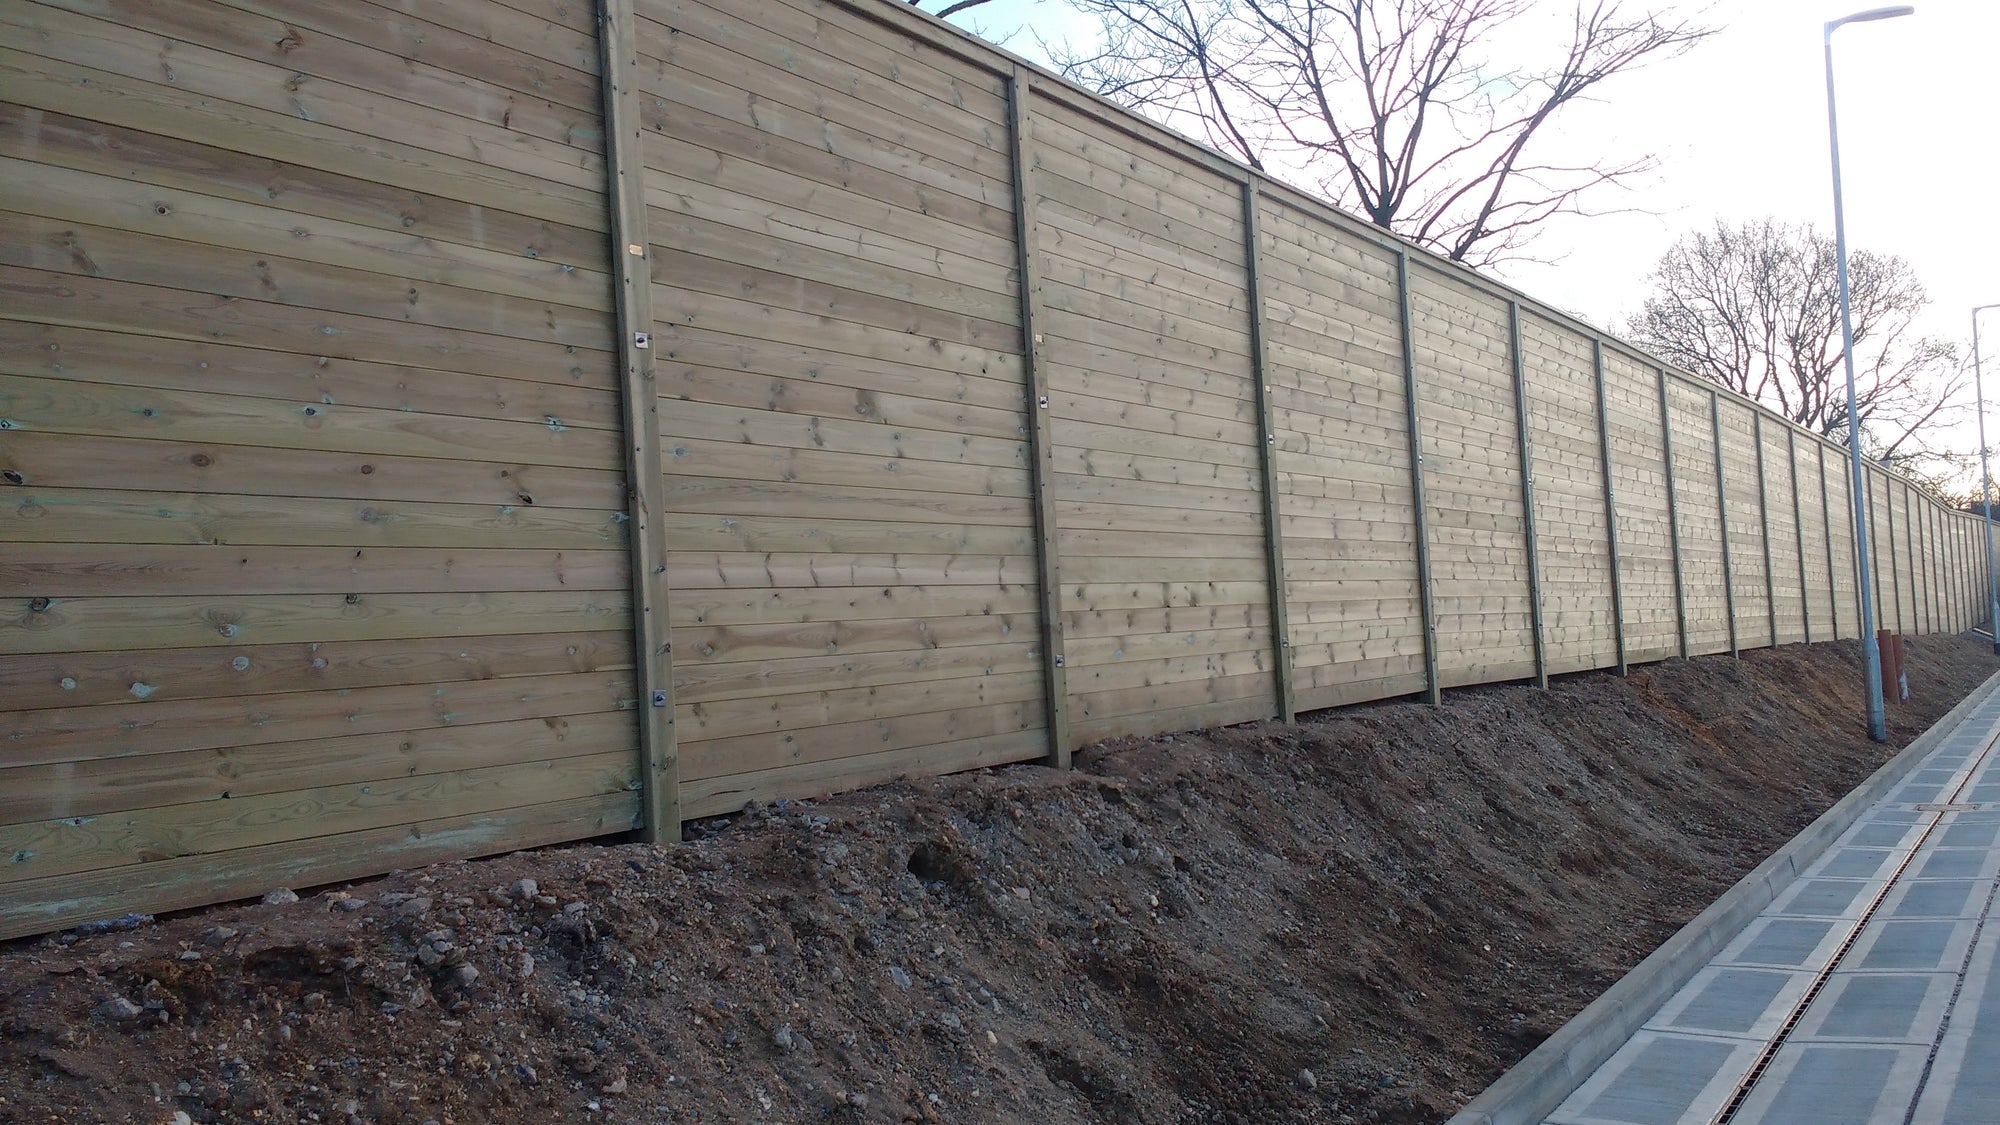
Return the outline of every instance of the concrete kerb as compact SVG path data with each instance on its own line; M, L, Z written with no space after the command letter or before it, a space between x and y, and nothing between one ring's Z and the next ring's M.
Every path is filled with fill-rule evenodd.
M1534 1125L1552 1112L1627 1041L1666 1002L1779 895L1875 802L1898 784L1966 715L2000 688L2000 673L1996 673L1882 767L1736 884L1608 990L1453 1116L1446 1125Z

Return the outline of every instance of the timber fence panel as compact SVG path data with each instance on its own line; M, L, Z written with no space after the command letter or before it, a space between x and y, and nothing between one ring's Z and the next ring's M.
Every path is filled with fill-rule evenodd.
M1258 397L1252 355L1242 184L1156 152L1132 152L1097 120L1053 102L1036 106L1035 123L1040 246L1048 294L1041 358L1049 372L1055 453L1058 539L1064 564L1065 625L1072 728L1079 741L1271 717L1278 707ZM1274 342L1265 349L1273 362L1284 363L1285 347ZM1135 580L1150 569L1162 579L1140 587Z
M1828 550L1839 625L1838 637L1859 638L1861 634L1858 557L1853 518L1857 510L1853 474L1845 450L1821 440L1819 447L1823 479L1828 491Z
M1428 510L1441 685L1449 686L1528 677L1537 673L1524 485L1510 353L1507 303L1434 269L1412 269L1409 278L1419 386L1424 478Z
M1612 564L1594 382L1592 342L1582 334L1524 312L1522 323L1530 437L1536 497L1535 528L1540 547L1540 577L1549 674L1558 674L1615 665L1618 657L1613 615Z
M1812 587L1809 576L1813 561L1805 542L1810 542L1806 504L1806 484L1798 472L1798 430L1774 420L1764 420L1764 475L1772 541L1772 609L1778 618L1778 642L1781 646L1812 641Z
M1276 440L1295 681L1301 710L1421 690L1427 685L1412 468L1402 365L1396 258L1382 250L1340 238L1292 208L1268 199L1263 203L1260 272Z
M1616 349L1604 350L1604 385L1614 490L1618 500L1619 548L1628 662L1644 662L1679 655L1679 640L1674 552L1665 464L1662 460L1663 437L1657 378L1653 370Z
M1050 752L1027 377L1023 356L1010 118L1004 78L832 7L810 20L782 3L747 11L641 0L638 6L657 351L682 791L687 816L731 810L750 800L848 788L898 776L1041 757ZM835 40L856 47L846 58L827 51Z
M1689 656L1730 651L1731 647L1730 597L1721 516L1725 500L1718 487L1716 441L1710 390L1671 375L1666 382L1667 410L1672 428L1672 454L1681 563L1685 593Z
M0 143L0 267L14 296L0 310L0 399L14 517L4 523L6 588L24 607L0 624L1 837L14 860L0 876L0 937L129 910L151 911L632 828L641 812L623 427L594 34L530 18L475 19L475 6L356 22L332 14L296 55L276 20L214 4L182 1L73 10L23 3L5 9L6 139ZM523 98L514 76L544 68L551 94ZM419 23L432 46L412 61L397 34Z
M1929 494L1920 492L1920 523L1923 533L1923 540L1916 559L1925 577L1926 606L1925 619L1927 633L1937 633L1945 631L1944 616L1945 591L1943 586L1940 556L1939 505Z
M1829 513L1821 472L1820 446L1815 439L1793 430L1791 442L1791 459L1796 472L1799 528L1799 550L1803 575L1800 594L1808 641L1817 642L1835 639L1835 607L1827 532Z
M1872 463L1864 463L1864 487L1869 538L1870 585L1876 611L1876 629L1897 633L1903 632L1899 568L1895 564L1898 540L1891 478Z
M1775 643L1785 644L1809 641L1808 600L1805 507L1796 457L1797 430L1783 423L1769 418L1760 421L1766 495L1767 526L1772 555L1771 594L1777 634Z
M1772 644L1763 516L1759 492L1760 471L1754 409L1738 399L1718 397L1718 408L1722 449L1723 486L1727 495L1727 533L1730 547L1730 580L1738 648L1764 647Z

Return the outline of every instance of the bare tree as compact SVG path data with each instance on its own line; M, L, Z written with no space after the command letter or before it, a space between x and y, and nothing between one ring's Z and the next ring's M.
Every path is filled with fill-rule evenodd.
M980 6L988 2L988 0L948 0L931 13L940 18L946 18L963 11ZM923 0L906 0L911 7L922 7Z
M1763 403L1801 425L1846 444L1848 415L1834 240L1808 225L1793 227L1769 218L1689 233L1667 250L1650 277L1652 293L1628 325L1628 334L1663 358ZM1941 489L1946 478L1963 468L1953 454L1926 446L1925 431L1960 410L1970 375L1954 344L1919 334L1917 320L1929 297L1907 262L1896 256L1857 251L1848 256L1856 367L1856 411L1863 427L1864 452Z
M1541 159L1538 140L1566 106L1590 96L1604 80L1650 60L1681 54L1710 32L1691 23L1631 10L1620 0L1583 0L1561 27L1544 28L1536 0L1071 0L1074 6L1101 19L1106 39L1096 51L1050 50L1063 76L1190 132L1261 170L1273 166L1304 173L1330 201L1454 259L1482 265L1519 256L1540 225L1559 214L1583 214L1582 195L1653 167L1650 156L1573 164ZM1544 62L1499 61L1488 56L1496 41L1546 42L1552 29L1558 45Z

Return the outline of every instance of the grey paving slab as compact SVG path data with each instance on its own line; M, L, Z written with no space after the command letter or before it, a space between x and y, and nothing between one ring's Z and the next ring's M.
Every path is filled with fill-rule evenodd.
M1714 959L1715 964L1757 965L1794 969L1825 963L1852 927L1831 919L1763 917L1755 920Z
M1808 871L1809 876L1819 878L1869 879L1882 872L1892 858L1898 858L1896 851L1875 848L1835 847Z
M1767 1072L1746 1098L1734 1121L1739 1125L1900 1125L1917 1089L1929 1051L1928 1045L1910 1046L1839 1045L1815 1043L1791 1043L1780 1049Z
M1722 1110L1743 1074L1754 1064L1760 1046L1749 1041L1641 1030L1547 1119L1550 1125L1704 1125Z
M2000 1122L2000 967L2000 928L1990 916L1966 966L1964 982L1938 1042L1935 1058L1920 1098L1910 1119L1912 1125L1995 1125Z
M1910 873L1916 879L1992 878L2000 868L2000 851L1990 848L1927 848L1918 855Z
M1856 824L1839 842L1841 846L1902 850L1913 844L1921 828L1914 822L1893 822L1874 820L1865 820Z
M1900 807L1894 806L1885 801L1877 806L1863 818L1863 822L1879 822L1918 825L1930 822L1931 815L1917 810L1913 807Z
M1864 929L1842 963L1842 967L1854 971L1959 971L1977 925L1976 920L1956 919L1878 919Z
M1701 971L1645 1025L1648 1029L1688 1031L1766 1039L1776 1034L1812 983L1812 973L1767 969L1712 966Z
M1847 1041L1930 1046L1959 982L1957 973L1835 973L1798 1022L1788 1042Z
M1907 783L1893 791L1891 800L1897 803L1911 804L1936 802L1940 801L1944 786L1936 784L1917 784Z
M1920 918L1977 918L1984 906L1985 892L1992 884L1989 880L1963 879L1934 879L1930 880L1904 880L1892 889L1884 900L1878 916L1897 919Z
M1958 848L1992 848L1996 842L1996 836L2000 834L2000 823L1966 823L1955 821L1944 828L1937 840L1939 847Z
M1841 919L1855 919L1861 915L1877 890L1884 886L1885 882L1848 879L1802 878L1775 899L1768 914Z

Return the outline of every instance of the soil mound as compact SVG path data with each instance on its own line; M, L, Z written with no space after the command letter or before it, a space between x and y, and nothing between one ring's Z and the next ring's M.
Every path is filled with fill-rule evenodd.
M1451 692L1444 708L1382 703L1276 724L1104 744L1081 755L1073 773L1020 766L765 808L692 826L687 846L570 847L430 868L286 900L193 912L124 930L52 937L0 946L0 1121L637 1122L1420 1122L1447 1116L1886 758L1860 727L1856 645L1782 648L1565 679L1546 692L1510 686ZM1917 734L1997 668L1987 644L1964 637L1910 642L1911 702L1892 707L1894 747Z

